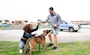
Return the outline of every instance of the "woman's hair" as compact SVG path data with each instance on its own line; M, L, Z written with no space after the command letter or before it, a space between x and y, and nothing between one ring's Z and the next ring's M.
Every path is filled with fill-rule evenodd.
M26 32L30 33L31 35L31 31L30 26L32 24L28 24L24 26L23 30Z

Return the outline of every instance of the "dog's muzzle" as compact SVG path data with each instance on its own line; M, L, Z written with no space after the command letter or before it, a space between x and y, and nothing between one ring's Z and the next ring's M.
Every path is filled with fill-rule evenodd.
M48 33L52 31L53 30L49 30L49 32Z
M47 34L50 32L52 32L52 30L48 30Z

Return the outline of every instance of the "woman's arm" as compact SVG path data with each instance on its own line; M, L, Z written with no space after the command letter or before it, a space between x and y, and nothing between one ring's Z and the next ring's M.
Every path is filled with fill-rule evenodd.
M36 28L31 30L31 32L38 30L39 26L38 24Z

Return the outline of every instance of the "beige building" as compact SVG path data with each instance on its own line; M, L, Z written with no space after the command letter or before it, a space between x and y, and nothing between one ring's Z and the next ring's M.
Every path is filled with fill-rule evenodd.
M12 25L25 25L27 23L23 20L14 20L13 22L12 20Z
M79 24L89 24L90 26L90 21L87 21L82 20L78 21L71 21L72 23Z

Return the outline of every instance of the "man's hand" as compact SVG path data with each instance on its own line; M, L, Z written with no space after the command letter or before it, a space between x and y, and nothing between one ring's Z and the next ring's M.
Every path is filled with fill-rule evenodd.
M57 27L57 24L54 24L54 27Z
M57 24L54 24L53 27L56 28L57 28Z

